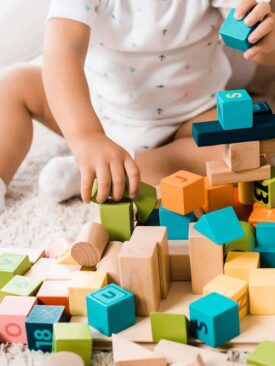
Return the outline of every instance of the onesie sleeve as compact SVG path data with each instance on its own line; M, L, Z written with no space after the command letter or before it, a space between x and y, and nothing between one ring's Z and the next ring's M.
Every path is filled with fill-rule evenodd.
M85 24L91 28L92 25L97 15L98 10L99 6L100 0L51 0L50 8L47 19L48 20L52 18L62 18L74 20L78 21Z

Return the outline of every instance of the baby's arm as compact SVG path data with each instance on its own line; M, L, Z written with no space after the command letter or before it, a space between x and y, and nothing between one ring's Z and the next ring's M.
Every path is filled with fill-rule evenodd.
M139 170L135 162L125 150L106 137L102 126L92 106L84 70L84 64L90 37L90 30L88 26L76 21L58 18L53 18L48 21L44 47L44 56L43 79L47 97L51 110L60 128L76 159L81 171L81 191L83 200L89 203L91 196L91 191L94 178L98 177L98 191L97 200L101 202L105 201L111 193L115 200L121 199L124 191L126 174L129 179L129 193L131 198L137 194L139 183Z

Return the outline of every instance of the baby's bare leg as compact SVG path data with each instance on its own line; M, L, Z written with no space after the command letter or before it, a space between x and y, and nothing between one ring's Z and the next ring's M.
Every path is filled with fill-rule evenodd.
M50 111L47 101L42 82L41 69L37 67L22 65L18 65L9 68L0 75L0 176L7 185L10 183L18 168L28 152L32 142L33 132L33 128L32 119L36 119L58 134L62 134L53 117Z
M192 123L195 122L211 121L216 119L216 109L212 109L182 124L176 134L173 142L155 149L141 152L137 156L137 162L141 171L141 179L146 182L153 184L159 184L160 179L178 170L183 169L200 174L205 175L205 169L206 161L210 160L219 159L221 152L221 146L197 147L192 137Z

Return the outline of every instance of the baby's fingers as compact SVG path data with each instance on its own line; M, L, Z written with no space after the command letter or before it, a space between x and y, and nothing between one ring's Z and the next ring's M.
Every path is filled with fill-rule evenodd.
M125 173L123 163L123 161L119 160L117 161L112 162L110 168L111 168L112 182L112 197L115 201L119 201L123 196L125 188Z
M234 16L235 16L235 19L239 20L243 19L250 10L256 5L256 1L254 0L241 0L240 3L236 9Z
M256 43L270 32L271 32L274 26L274 21L272 17L270 16L268 16L264 21L260 23L257 27L250 35L248 39L250 43Z
M244 21L246 25L250 26L250 27L263 20L265 16L269 14L271 11L271 7L269 3L265 2L261 2L256 6L254 8L248 15L245 19Z
M129 184L129 197L131 198L135 198L137 195L139 190L140 178L140 172L138 167L135 161L129 157L125 160L124 164L126 175L128 176Z
M83 169L81 172L81 192L82 200L87 203L89 203L91 199L91 193L93 185L94 180L95 178L95 174L92 170L88 169Z
M102 203L107 200L110 195L111 187L111 173L108 164L102 164L97 170L96 172L98 181L98 191L96 199L99 203Z

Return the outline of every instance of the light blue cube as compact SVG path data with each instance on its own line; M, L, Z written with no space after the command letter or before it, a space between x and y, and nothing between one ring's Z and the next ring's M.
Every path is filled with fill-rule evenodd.
M240 89L238 90L231 90L221 91L216 93L217 103L217 108L218 120L221 126L225 130L231 130L238 129L249 128L253 127L253 106L252 99L248 93L245 89Z
M164 226L167 228L168 236L168 240L187 240L189 235L189 225L190 223L195 221L197 219L196 218L193 212L190 213L186 215L181 215L173 212L166 209L161 205L159 209L160 226Z
M107 336L111 336L113 333L117 333L135 324L135 302L133 293L130 292L114 284L111 284L86 296L88 319L88 324L102 333Z
M249 49L251 45L248 40L250 33L254 30L256 26L250 27L245 24L243 19L241 20L236 20L234 17L235 9L231 9L227 17L221 27L219 33L222 37L224 42L228 47L239 50L243 52Z
M271 248L275 249L275 223L273 222L265 222L261 223L257 223L256 226L256 236L257 246L261 248Z
M238 303L237 302L217 293L213 293L209 294L190 304L189 309L190 315L191 335L206 344L213 347L218 347L229 341L240 334L240 327Z

